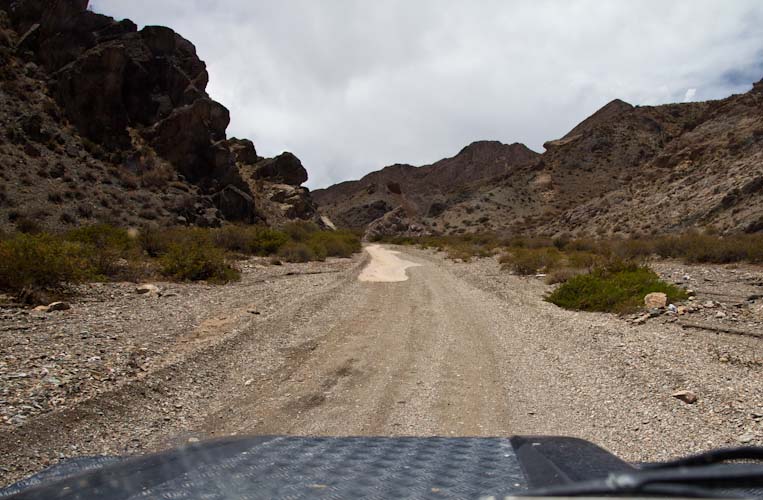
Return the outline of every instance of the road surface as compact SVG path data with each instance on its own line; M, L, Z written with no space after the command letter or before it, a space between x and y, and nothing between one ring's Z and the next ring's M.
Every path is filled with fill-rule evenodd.
M721 334L686 333L675 325L653 324L635 327L612 315L567 312L541 300L547 288L540 280L510 276L491 258L468 264L453 263L431 252L411 248L370 246L364 255L328 273L284 273L279 279L246 281L214 290L223 309L199 326L182 349L191 349L181 361L139 376L121 387L70 408L45 414L21 427L0 432L0 456L5 457L5 483L67 456L145 452L200 439L231 435L511 436L517 434L556 434L590 439L628 460L657 460L738 442L740 434L756 441L762 433L752 408L761 408L760 340ZM683 388L699 393L699 402L689 405L670 396ZM721 351L739 362L718 362ZM251 303L267 311L253 316Z

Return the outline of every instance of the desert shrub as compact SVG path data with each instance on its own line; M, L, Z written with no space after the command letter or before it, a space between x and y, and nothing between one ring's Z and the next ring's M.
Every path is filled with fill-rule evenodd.
M290 239L296 242L306 242L312 234L320 230L318 226L314 223L306 221L296 221L285 224L281 229L288 235Z
M142 251L146 253L149 257L155 258L167 252L171 243L174 241L179 230L170 230L162 229L156 226L146 226L140 230L137 238L137 242Z
M606 257L587 251L566 251L565 257L569 266L573 268L584 269L589 270L604 263L606 259Z
M191 229L180 233L176 240L170 242L166 251L160 258L161 273L170 278L183 281L199 281L204 280L216 283L224 283L240 279L240 273L227 263L224 250L214 245L208 231Z
M158 189L167 187L174 178L175 174L171 167L164 165L160 165L153 168L147 169L140 174L140 183L142 187L149 188Z
M15 292L19 292L26 288L35 288L48 289L57 288L68 282L76 282L87 278L88 266L80 244L64 240L50 234L31 234L17 233L0 242L0 289Z
M9 218L13 222L15 222L16 230L19 232L27 234L38 234L42 232L42 228L39 222L33 218L28 216L20 215L16 218L12 217L13 213L9 214Z
M561 283L565 283L574 277L586 272L578 268L563 267L565 268L556 269L550 272L547 276L545 280L546 284L552 285Z
M345 230L338 230L336 231L318 231L311 234L308 241L308 245L312 248L317 255L323 255L331 257L349 257L360 251L362 247L360 239L356 234Z
M509 269L515 273L521 275L532 275L541 272L548 272L558 266L562 261L562 254L555 247L549 247L545 248L516 248L511 250L511 252L502 256L499 262L503 265L504 269Z
M278 253L278 257L282 260L287 262L302 263L315 260L319 260L313 248L305 243L297 242L290 242L281 247Z
M83 257L85 257L88 268L90 274L98 279L105 279L119 276L121 270L125 268L124 264L120 263L120 260L134 259L137 254L137 244L130 236L127 230L106 224L98 224L79 228L69 231L65 236L66 240L80 244Z
M667 293L669 302L686 299L686 292L675 286L661 281L656 273L644 266L626 263L618 263L606 268L598 268L589 273L570 278L546 297L547 301L566 309L622 313L636 310L643 305L643 296L653 292Z
M230 225L219 229L214 232L213 238L216 245L228 251L251 255L256 255L265 256L275 254L290 239L286 233L263 226L238 226Z

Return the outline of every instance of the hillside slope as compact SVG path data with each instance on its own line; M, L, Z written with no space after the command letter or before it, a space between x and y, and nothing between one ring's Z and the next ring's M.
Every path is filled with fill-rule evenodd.
M397 164L369 174L357 181L344 182L323 190L315 190L312 194L324 212L340 225L357 228L362 227L400 205L412 216L435 217L471 196L467 193L473 186L496 177L509 174L515 169L531 164L540 156L522 144L507 145L496 141L479 141L465 147L457 155L423 167Z
M316 215L308 190L299 186L307 180L307 173L297 158L288 153L270 161L259 157L251 141L226 138L230 112L206 94L208 74L193 45L167 27L149 26L140 30L129 20L120 21L89 11L87 0L1 0L0 5L0 187L0 228L47 228L107 221L118 225L171 224L219 225L225 221L278 223L291 218L311 218Z
M381 196L386 205L370 203L369 192L379 179L388 179L391 167L369 174L360 181L340 184L317 192L320 209L335 217L340 224L356 226L389 212L386 220L378 220L386 232L405 233L413 224L418 232L447 234L481 231L550 235L568 233L579 235L631 235L680 231L711 226L721 232L762 231L763 225L763 81L748 92L718 101L635 107L618 99L609 103L558 140L546 142L543 155L528 155L501 173L492 168L496 160L491 154L474 157L468 169L456 164L448 175L448 194L440 204L430 193L442 196L439 186L424 175L410 183L406 177L399 181L404 197ZM437 170L451 158L420 169ZM411 206L410 199L430 202ZM415 167L406 167L406 171L416 172Z

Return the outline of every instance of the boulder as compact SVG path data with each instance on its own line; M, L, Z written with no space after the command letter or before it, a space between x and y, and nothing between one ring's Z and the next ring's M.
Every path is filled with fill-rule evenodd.
M136 287L136 293L143 295L155 295L159 293L160 289L156 285L150 284L143 284Z
M255 202L252 196L232 185L228 185L222 190L214 195L212 198L216 206L227 220L252 223L256 220Z
M688 404L692 404L696 403L698 399L697 395L693 392L688 390L682 390L676 392L672 394L672 398L673 397L682 401Z
M300 160L296 156L289 152L285 152L275 158L263 160L262 162L258 163L254 171L254 178L295 186L299 186L308 180L308 175Z
M270 200L283 206L283 211L282 216L291 219L299 219L306 220L314 217L316 213L316 208L314 204L307 188L299 187L286 184L272 184L268 190Z
M644 304L648 309L665 308L667 304L667 294L659 292L656 292L648 294L644 297Z
M47 306L47 311L49 312L64 311L71 309L71 305L65 302L53 302Z
M251 140L232 138L227 140L226 144L231 153L233 154L236 161L243 164L252 165L256 163L259 159L254 145Z

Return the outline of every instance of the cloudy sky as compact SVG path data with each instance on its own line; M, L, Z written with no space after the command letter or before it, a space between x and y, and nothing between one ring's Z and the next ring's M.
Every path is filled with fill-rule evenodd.
M559 137L606 102L618 97L636 105L719 98L746 90L763 75L763 3L758 0L650 0L646 1L476 0L92 0L94 10L120 18L129 17L140 26L154 24L168 25L193 42L210 71L209 94L231 110L232 120L228 135L252 138L260 154L269 157L288 149L300 157L310 173L309 187L315 188L350 179L392 163L426 164L454 154L473 140L488 139L523 143L540 152L545 141Z

